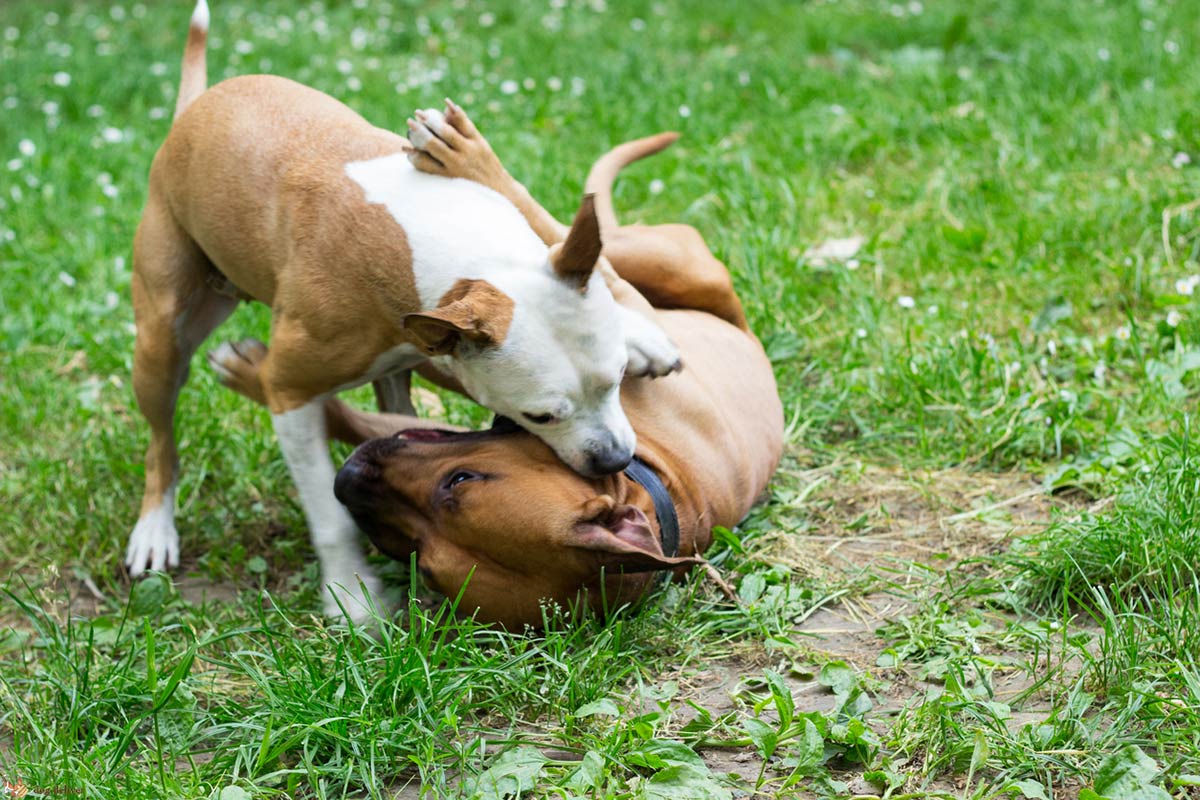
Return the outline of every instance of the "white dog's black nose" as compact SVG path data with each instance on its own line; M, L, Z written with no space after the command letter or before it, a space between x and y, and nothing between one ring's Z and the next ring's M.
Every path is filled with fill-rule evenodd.
M588 460L587 464L589 474L595 476L607 475L617 473L625 469L633 458L633 451L620 446L613 442L603 448L588 453Z

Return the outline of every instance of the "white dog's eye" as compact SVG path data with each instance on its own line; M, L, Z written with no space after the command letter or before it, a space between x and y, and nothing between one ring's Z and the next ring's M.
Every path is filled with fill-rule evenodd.
M541 425L549 424L557 420L553 414L534 414L524 413L523 415L530 423Z

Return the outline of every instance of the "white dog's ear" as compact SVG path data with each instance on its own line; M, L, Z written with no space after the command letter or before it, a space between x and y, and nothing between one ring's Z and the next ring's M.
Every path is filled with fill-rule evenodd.
M514 304L511 298L486 281L478 280L460 279L442 298L437 309L405 315L402 325L409 338L429 356L452 354L462 340L466 340L481 346L497 346L503 342L512 320Z
M564 244L552 246L550 253L550 260L556 275L574 288L584 291L600 256L602 246L599 221L596 214L593 194L588 194L584 197Z
M584 506L580 521L572 532L570 542L571 546L598 553L600 566L619 569L628 572L645 572L701 564L705 562L702 558L691 556L665 556L658 537L652 529L645 513L638 507L626 504L619 505L607 494L588 501Z

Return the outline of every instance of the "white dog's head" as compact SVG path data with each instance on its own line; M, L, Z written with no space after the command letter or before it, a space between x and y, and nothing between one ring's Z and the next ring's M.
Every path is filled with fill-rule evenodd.
M448 357L439 361L477 402L512 420L546 442L571 469L592 477L622 470L633 457L636 438L620 404L620 385L629 356L618 306L596 268L601 247L598 224L590 194L582 205L566 241L551 248L546 270L515 271L503 278L503 289L485 280L459 280L435 310L407 315L404 325L410 337L430 355Z

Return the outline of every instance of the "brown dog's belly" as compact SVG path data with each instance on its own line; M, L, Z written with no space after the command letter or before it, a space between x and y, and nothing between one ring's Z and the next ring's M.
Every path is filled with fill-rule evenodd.
M688 310L659 310L656 318L681 349L685 366L681 373L651 382L633 381L623 386L622 399L639 438L639 450L652 450L698 506L693 534L697 553L708 546L713 525L733 526L743 518L764 491L782 455L784 419L772 366L757 338L710 314Z

